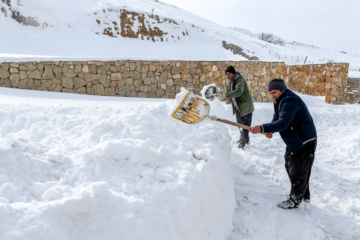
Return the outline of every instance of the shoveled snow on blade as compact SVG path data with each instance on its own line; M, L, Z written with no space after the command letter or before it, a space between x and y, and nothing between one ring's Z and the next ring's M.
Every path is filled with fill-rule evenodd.
M172 109L170 113L172 117L185 123L190 124L195 124L200 122L207 118L209 114L210 110L210 106L205 100L189 91L188 92L185 88L181 88L181 92L178 94L176 96L175 106Z
M206 86L202 89L201 93L202 97L203 97L212 101L213 99L214 101L215 97L219 97L220 91L220 89L215 85L217 84L213 83L211 84Z

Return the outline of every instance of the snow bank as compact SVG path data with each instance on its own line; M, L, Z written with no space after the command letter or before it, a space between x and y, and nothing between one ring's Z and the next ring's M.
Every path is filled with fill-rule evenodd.
M2 99L8 99L0 108L0 213L2 220L0 227L0 239L26 239L30 240L53 239L85 239L90 240L105 239L225 239L232 229L232 220L235 204L233 176L230 164L231 147L229 134L226 128L215 126L206 121L198 125L188 125L169 117L168 112L174 100L165 100L154 102L141 101L129 104L125 98L97 98L107 100L99 104L79 101L70 94L55 94L58 98L48 99L39 92L34 92L33 98L9 97L5 94L16 94L18 90L0 88Z

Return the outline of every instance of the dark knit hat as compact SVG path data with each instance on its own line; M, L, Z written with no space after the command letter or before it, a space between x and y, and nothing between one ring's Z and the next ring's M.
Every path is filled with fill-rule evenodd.
M235 74L236 74L235 68L232 66L228 66L225 71L225 74L228 72Z
M287 87L283 79L274 79L270 81L268 85L268 91L276 90L283 91L287 89Z

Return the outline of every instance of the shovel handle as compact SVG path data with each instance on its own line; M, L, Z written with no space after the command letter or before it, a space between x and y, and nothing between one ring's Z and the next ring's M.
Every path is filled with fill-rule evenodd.
M227 124L235 126L248 130L250 130L250 127L249 126L237 123L223 119L218 119L220 118L216 119L216 121L222 122Z
M225 123L231 125L235 126L248 130L250 130L250 127L249 126L237 123L224 119L221 119L214 116L207 116L212 120L213 120ZM265 133L261 133L265 135L267 134Z

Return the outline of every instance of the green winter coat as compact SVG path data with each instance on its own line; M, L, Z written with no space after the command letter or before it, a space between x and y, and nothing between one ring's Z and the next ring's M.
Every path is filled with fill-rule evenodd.
M227 86L227 88L226 97L231 101L233 108L233 112L235 115L235 109L239 111L240 112L240 116L243 117L253 112L254 110L254 106L251 94L250 93L248 86L245 80L241 75L240 72L237 72L234 80L230 82Z

